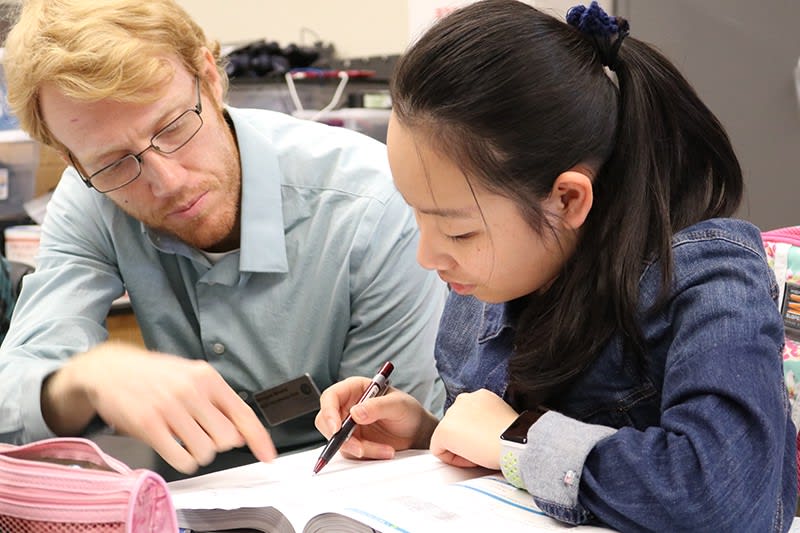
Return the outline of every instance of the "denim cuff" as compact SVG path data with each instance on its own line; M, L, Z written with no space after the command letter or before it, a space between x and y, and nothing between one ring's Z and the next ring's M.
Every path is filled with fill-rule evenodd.
M615 433L615 429L605 426L586 424L553 411L548 411L528 430L528 442L521 454L519 468L526 488L544 512L559 519L574 523L578 523L588 518L588 512L578 509L578 495L581 476L586 457L597 442Z

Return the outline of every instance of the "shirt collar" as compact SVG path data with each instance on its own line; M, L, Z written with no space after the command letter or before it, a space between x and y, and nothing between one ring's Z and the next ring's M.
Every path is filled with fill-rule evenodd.
M239 270L243 272L269 272L288 273L288 263L284 233L283 210L281 192L282 175L275 152L271 148L271 141L250 123L239 109L226 107L226 119L235 129L242 171L241 230ZM178 254L197 260L207 261L198 251L168 234L155 231L143 225L142 229L148 236L155 247L165 252Z
M226 110L234 124L239 151L242 172L241 245L240 270L254 272L273 272L284 273L288 272L281 190L283 175L270 139L260 130L255 128L242 111L228 106Z
M479 341L485 341L497 337L506 328L514 329L513 319L510 312L508 303L501 303L493 304L484 302L483 307L482 320L479 335Z

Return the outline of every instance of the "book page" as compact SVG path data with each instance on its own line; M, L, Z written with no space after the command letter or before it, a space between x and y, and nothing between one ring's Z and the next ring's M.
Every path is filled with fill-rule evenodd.
M316 515L328 511L346 508L348 504L362 501L376 495L385 498L401 494L412 494L427 486L440 486L487 474L488 470L477 468L458 468L445 464L425 450L411 450L400 452L392 460L350 460L338 455L316 476L311 472L322 447L316 449L280 457L271 463L258 463L169 483L169 490L176 509L181 509L184 516L191 516L187 509L232 509L252 507L272 507L284 514L297 532L302 531L307 521Z
M303 533L314 533L335 530L360 531L403 532L410 533L434 531L438 533L473 531L500 531L504 533L540 531L611 531L605 528L588 526L570 526L548 517L537 507L528 493L511 485L498 473L443 486L419 487L416 491L387 497L370 497L356 504L347 505L339 511L340 517L331 512L311 518ZM356 521L368 527L355 526Z

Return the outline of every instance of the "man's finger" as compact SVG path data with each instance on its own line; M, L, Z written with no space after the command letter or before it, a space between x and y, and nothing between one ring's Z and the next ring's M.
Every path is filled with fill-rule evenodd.
M232 422L234 426L243 437L246 443L258 460L265 462L272 461L278 454L266 429L250 407L231 389L226 386L226 390L221 393L219 398L215 403L223 414Z
M245 443L243 436L235 426L215 405L205 402L194 402L190 408L190 413L199 425L211 439L217 452L223 452L235 448L243 446Z
M199 465L192 455L182 446L168 430L164 426L163 431L158 431L150 434L143 440L147 443L169 464L174 468L179 471L186 474L192 474L197 470Z
M198 465L203 466L210 464L216 456L217 450L214 441L190 414L186 411L181 410L180 412L171 413L167 418L171 432L182 444L184 449L188 451Z

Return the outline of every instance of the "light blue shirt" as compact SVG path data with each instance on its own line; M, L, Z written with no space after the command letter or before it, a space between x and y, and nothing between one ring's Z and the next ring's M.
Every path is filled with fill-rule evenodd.
M0 440L19 443L52 436L40 412L41 381L75 353L83 352L108 338L104 322L112 301L127 290L147 348L210 362L243 397L309 372L321 390L346 376L373 376L385 359L394 361L393 385L413 395L434 412L440 412L444 393L433 360L433 345L446 290L435 274L422 270L415 261L417 233L413 216L391 181L384 145L352 131L300 120L270 111L227 108L236 130L242 165L241 248L212 265L201 252L167 235L156 233L123 212L105 196L87 188L71 167L66 169L48 207L36 272L26 277L9 332L0 350ZM269 429L278 449L320 440L311 414Z

